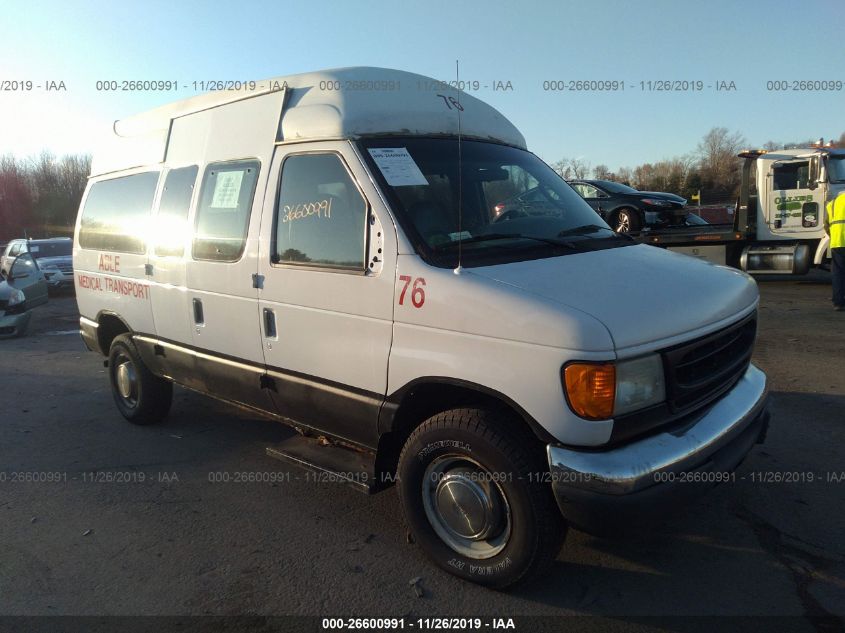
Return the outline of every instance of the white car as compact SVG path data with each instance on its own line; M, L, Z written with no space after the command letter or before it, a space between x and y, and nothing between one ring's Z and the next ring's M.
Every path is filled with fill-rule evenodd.
M90 348L107 356L114 400L122 415L134 424L153 424L167 416L173 382L270 415L303 431L303 439L267 449L269 454L323 471L371 493L396 482L404 515L416 542L439 565L459 577L499 588L525 581L555 558L569 522L588 523L589 517L648 500L669 501L695 487L678 483L682 474L730 473L744 457L766 427L766 377L751 362L759 294L753 279L742 273L630 241L612 231L565 181L526 148L524 137L503 115L479 100L417 74L374 68L346 68L267 80L253 93L220 92L189 99L114 124L113 146L96 155L76 225L74 261L82 338ZM557 212L495 222L495 203L539 186ZM660 278L646 289L634 280Z

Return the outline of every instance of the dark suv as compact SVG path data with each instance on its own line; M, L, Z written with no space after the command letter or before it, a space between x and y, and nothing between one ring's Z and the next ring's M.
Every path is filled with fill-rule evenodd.
M665 226L682 225L687 215L685 207L687 200L674 194L659 192L643 192L617 182L602 180L573 180L568 182L601 217L605 219L616 231L624 233L640 231L644 226Z

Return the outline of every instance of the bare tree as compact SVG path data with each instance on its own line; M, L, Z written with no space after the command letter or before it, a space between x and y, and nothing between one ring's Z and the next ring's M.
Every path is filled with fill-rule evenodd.
M22 236L28 223L32 204L31 194L27 182L27 176L24 166L11 155L5 155L0 158L0 240L4 241Z
M569 162L573 178L578 179L588 178L591 169L590 163L580 158L572 158Z
M569 159L563 158L556 162L551 165L552 169L556 172L563 178L569 180L572 176L572 172Z
M703 181L712 188L732 193L739 185L739 163L736 159L737 154L747 142L740 132L730 132L727 128L717 127L711 129L700 142L697 149Z
M631 168L627 167L622 167L617 170L615 175L618 182L625 184L630 186L633 181L633 172Z
M74 223L90 170L90 155L68 155L57 158L50 152L44 151L37 157L25 160L18 159L10 155L0 157L0 239L11 239L24 236L39 237L71 235Z
M601 180L613 180L613 174L607 165L603 164L598 164L593 169L593 178Z

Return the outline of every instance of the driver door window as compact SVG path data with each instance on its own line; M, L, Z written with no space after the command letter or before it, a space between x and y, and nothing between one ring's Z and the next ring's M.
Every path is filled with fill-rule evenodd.
M803 162L799 163L788 163L774 166L773 171L773 190L800 190L808 188L809 166L809 162Z
M365 268L366 222L367 205L338 156L332 153L320 154L306 154L289 156L284 163L276 213L273 252L273 262L279 264L292 264L363 272Z

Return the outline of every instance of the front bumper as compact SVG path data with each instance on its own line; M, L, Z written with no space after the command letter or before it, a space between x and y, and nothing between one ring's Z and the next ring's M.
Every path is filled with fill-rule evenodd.
M668 208L650 207L644 210L646 224L676 224L682 221L689 215L689 211L684 207L674 207Z
M74 285L74 278L72 273L66 273L59 270L49 269L44 272L45 281L51 289L68 288L72 288Z
M547 447L553 491L564 516L576 523L583 523L584 514L640 506L643 501L662 503L693 496L722 481L739 465L754 444L764 436L768 421L766 406L768 393L766 375L751 364L748 369L732 390L705 411L697 414L681 428L677 427L620 447L603 450L580 450L553 445Z
M21 313L15 314L6 314L0 311L0 339L11 338L19 336L26 332L32 316L32 312L28 310Z

